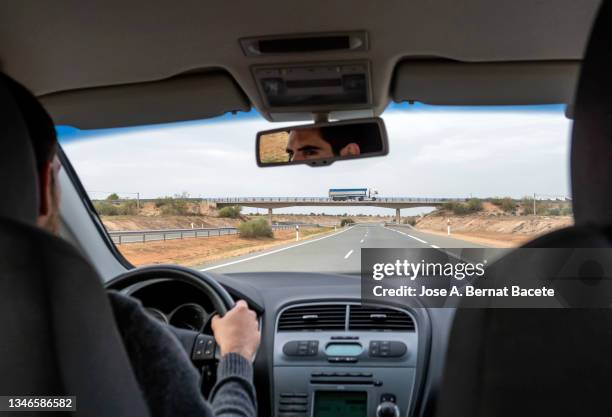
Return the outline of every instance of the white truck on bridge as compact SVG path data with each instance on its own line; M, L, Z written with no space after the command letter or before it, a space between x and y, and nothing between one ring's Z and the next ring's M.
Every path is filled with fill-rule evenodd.
M357 201L376 200L375 194L379 194L375 191L365 188L333 188L329 190L329 198L333 201Z

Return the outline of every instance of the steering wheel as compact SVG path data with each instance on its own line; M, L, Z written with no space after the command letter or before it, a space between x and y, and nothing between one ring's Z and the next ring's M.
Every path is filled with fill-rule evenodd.
M191 285L208 297L218 314L222 316L234 306L235 302L229 293L209 274L184 267L175 265L155 265L135 268L115 277L107 283L106 288L112 290L121 291L133 285L144 281L160 279L169 279L186 283ZM216 361L217 355L217 346L213 336L191 330L181 329L168 325L169 330L176 335L195 365L204 369Z

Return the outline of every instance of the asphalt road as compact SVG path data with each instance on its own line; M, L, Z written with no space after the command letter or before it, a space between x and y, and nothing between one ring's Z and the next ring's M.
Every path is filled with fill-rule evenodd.
M434 248L457 254L461 253L460 248L484 248L484 246L449 237L429 234L418 231L412 228L402 227L401 231L392 229L381 224L360 224L329 235L294 243L270 250L235 258L231 258L220 262L202 265L196 268L204 271L209 270L220 273L284 271L285 272L321 272L351 274L358 274L360 270L362 248Z

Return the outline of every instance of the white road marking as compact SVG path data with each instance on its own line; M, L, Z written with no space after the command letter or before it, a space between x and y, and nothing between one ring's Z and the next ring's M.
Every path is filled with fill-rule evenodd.
M405 234L411 238L416 240L422 243L427 244L427 242L426 241L414 236L407 234Z
M353 228L352 226L340 231L333 234L310 240L304 241L300 243L290 246L278 249L268 252L256 255L246 258L233 261L218 265L200 269L200 271L207 271L216 269L252 260L262 257L274 254L290 249L304 245L312 243L338 235L347 231Z
M449 256L454 258L458 260L464 260L460 256L446 250L442 249L439 247L435 245L431 244L429 244L429 246L435 249L439 249L440 250ZM398 233L417 240L423 243L427 243L427 242L414 236L408 234L388 227L384 226L384 228Z
M348 259L352 254L354 251L352 248L344 257L344 259Z
M391 230L400 234L404 235L420 242L424 244L427 244L428 242L412 235L406 233L393 229L386 227L385 227L386 229Z

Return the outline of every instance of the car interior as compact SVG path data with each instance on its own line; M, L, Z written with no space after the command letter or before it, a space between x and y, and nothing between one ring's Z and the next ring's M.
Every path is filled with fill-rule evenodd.
M572 123L570 172L574 225L545 235L526 244L525 248L607 248L612 246L612 89L612 3L596 1L440 1L229 2L98 1L85 4L62 0L44 3L25 0L0 4L0 133L1 141L0 264L0 395L74 395L79 400L74 416L156 416L144 399L106 295L109 289L135 298L171 330L202 377L202 395L209 395L218 358L209 317L224 314L241 298L256 312L262 339L253 364L258 416L295 417L352 416L470 416L595 416L611 414L607 397L612 347L612 313L607 309L486 309L428 308L415 299L405 307L362 303L360 278L339 273L264 271L223 273L167 264L133 267L118 250L101 221L69 157L61 150L61 238L35 227L39 192L28 125L32 116L18 100L11 79L25 86L47 110L55 125L94 130L201 120L254 109L267 122L313 123L314 129L354 122L372 125L377 147L372 151L382 160L394 150L380 117L391 102L452 106L513 106L562 104ZM265 161L258 151L266 136L289 130L283 127L258 134L256 163L262 171L293 163L292 159ZM344 157L305 161L323 171L336 159L356 159L354 153ZM334 162L349 169L354 160ZM554 265L556 258L539 260Z

